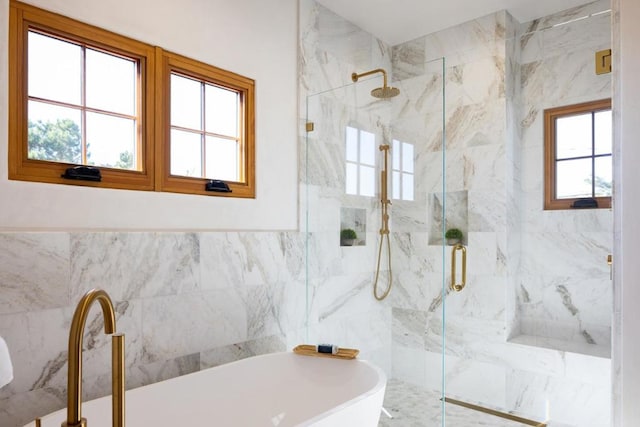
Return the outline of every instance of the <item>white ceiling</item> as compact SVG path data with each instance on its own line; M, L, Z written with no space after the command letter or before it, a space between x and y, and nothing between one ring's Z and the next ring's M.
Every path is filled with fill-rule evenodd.
M381 39L392 46L501 10L506 9L520 22L525 22L579 5L588 3L593 0L317 0L319 3Z

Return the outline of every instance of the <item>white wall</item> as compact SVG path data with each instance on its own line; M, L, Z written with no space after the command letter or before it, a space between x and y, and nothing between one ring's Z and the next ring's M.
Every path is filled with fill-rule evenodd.
M66 229L259 230L291 230L297 228L297 146L296 139L297 25L297 2L293 0L238 0L233 2L222 0L129 0L109 1L87 0L29 0L28 3L137 39L252 78L256 80L256 151L257 197L253 200L92 188L13 181L7 180L7 155L0 156L0 229ZM0 153L7 153L7 98L8 0L0 0Z
M615 234L614 265L616 289L616 316L615 323L618 329L614 339L614 367L618 373L614 387L614 393L623 393L614 403L616 411L621 411L614 422L616 426L632 427L640 425L640 409L637 398L640 393L640 339L638 329L640 325L640 287L638 282L640 277L640 265L637 261L637 243L640 239L640 222L637 217L640 206L637 189L640 182L640 170L637 163L640 158L640 147L637 142L640 131L640 79L640 56L637 44L640 39L640 28L637 23L640 19L640 2L636 0L617 0L614 4L618 6L619 16L619 37L618 56L613 63L621 65L618 72L619 79L616 86L615 105L619 112L618 156L616 178L616 188L614 212L616 221Z

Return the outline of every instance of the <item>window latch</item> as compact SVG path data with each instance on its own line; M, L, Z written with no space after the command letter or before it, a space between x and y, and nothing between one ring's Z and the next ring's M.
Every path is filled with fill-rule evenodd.
M76 167L67 168L64 173L60 177L67 179L79 180L92 181L101 181L101 174L100 169L94 167L86 166L74 166Z
M227 183L223 181L219 180L211 180L205 184L205 190L207 191L220 192L228 192L226 193L232 192Z
M579 199L575 201L574 202L571 206L573 208L580 209L593 208L597 208L598 206L597 200L593 198L582 198L584 199Z

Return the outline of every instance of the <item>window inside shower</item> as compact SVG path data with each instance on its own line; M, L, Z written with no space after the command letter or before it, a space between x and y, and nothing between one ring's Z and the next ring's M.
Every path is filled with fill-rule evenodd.
M414 145L407 142L403 142L394 139L392 146L392 199L399 200L414 201Z
M375 134L352 126L347 126L345 136L346 152L346 173L345 180L346 186L345 190L347 194L373 197L375 193Z

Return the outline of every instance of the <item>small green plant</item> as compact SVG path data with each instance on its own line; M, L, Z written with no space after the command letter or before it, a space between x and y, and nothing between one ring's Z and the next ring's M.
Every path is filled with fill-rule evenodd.
M340 238L344 240L352 240L357 239L357 233L352 229L342 229L340 233Z
M450 239L459 239L459 240L463 238L463 234L461 230L457 228L452 228L447 230L445 234L445 238Z

